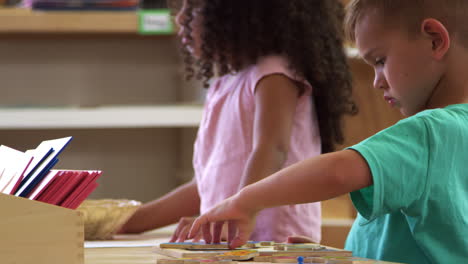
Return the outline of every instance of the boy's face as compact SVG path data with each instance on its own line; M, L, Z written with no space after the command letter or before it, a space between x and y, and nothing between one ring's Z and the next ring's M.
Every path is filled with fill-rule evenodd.
M384 99L393 107L398 107L402 114L409 116L417 113L423 110L427 109L427 104L432 94L440 79L440 73L437 73L430 55L432 48L431 41L418 35L410 38L407 32L395 26L385 26L378 17L377 12L370 12L360 19L356 26L356 45L365 61L374 68L375 72L374 88L383 90L384 94Z

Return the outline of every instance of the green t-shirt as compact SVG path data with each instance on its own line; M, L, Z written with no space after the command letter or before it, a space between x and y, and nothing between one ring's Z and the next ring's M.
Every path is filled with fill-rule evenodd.
M373 186L351 193L351 198L359 214L349 234L345 248L353 251L356 256L382 260L414 264L429 263L459 264L468 262L468 104L459 104L440 109L428 110L406 119L351 148L361 154L369 165L373 179Z

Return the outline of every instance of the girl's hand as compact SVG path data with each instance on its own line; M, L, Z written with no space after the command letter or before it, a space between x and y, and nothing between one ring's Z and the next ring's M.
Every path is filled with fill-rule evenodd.
M188 235L191 227L196 218L194 217L182 217L179 221L178 225L170 240L171 243L176 242L183 242L188 239ZM193 242L197 242L199 241L201 237L201 233L200 232L193 238Z
M297 243L318 243L314 241L309 237L303 236L302 236L289 236L286 243L292 244Z
M228 224L228 243L230 248L234 249L245 244L249 239L255 225L255 217L257 213L256 211L242 206L238 200L238 194L222 202L215 207L195 220L190 231L189 238L194 237L202 231L203 237L206 243L219 243L221 234L222 226L226 220Z

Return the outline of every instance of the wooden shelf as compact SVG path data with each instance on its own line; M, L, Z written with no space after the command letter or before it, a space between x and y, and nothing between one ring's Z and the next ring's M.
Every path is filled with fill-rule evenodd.
M105 12L99 11L85 11L81 12L77 11L32 11L28 9L10 8L0 8L0 34L11 33L48 33L73 34L82 33L109 33L132 34L137 34L138 28L138 16L136 12L132 11L109 11ZM349 58L355 59L359 58L358 52L356 48L348 47L346 49Z
M98 11L79 12L75 11L51 11L47 12L33 11L26 9L20 9L0 8L0 33L127 33L136 34L138 27L138 17L136 12L132 11L110 11L106 12Z
M0 108L0 129L5 130L10 129L94 129L117 128L140 128L163 127L197 127L202 117L202 107L194 105L172 105L167 106L127 106L83 108Z

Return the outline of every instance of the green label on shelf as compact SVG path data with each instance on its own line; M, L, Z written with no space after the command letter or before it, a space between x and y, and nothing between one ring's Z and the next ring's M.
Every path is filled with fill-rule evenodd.
M173 34L174 28L169 9L143 9L139 11L139 33L144 35L159 34Z

